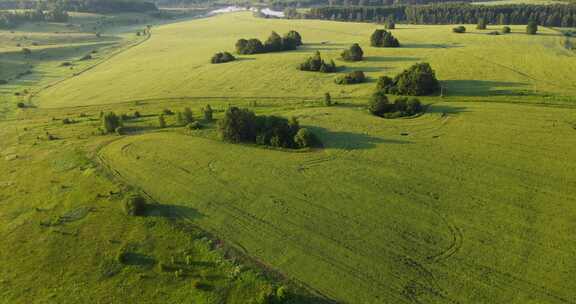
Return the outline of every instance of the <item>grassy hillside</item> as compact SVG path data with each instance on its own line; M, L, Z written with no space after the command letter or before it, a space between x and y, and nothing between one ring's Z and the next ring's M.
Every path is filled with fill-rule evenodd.
M200 225L233 242L250 254L338 299L351 303L450 303L568 303L575 295L570 273L562 270L574 267L572 256L576 251L566 232L575 228L572 220L575 179L574 128L576 113L572 110L528 106L467 103L434 104L428 113L418 118L387 121L373 117L354 107L300 109L281 113L298 117L320 135L327 149L306 153L289 153L253 147L224 144L206 135L199 137L164 132L130 137L116 141L101 150L101 157L130 184L140 187L164 204L175 204L195 210Z
M401 25L394 32L404 47L396 49L379 49L369 47L368 38L377 25L305 20L275 20L255 19L247 13L239 13L169 25L154 29L150 41L107 62L90 73L69 80L57 87L44 91L34 100L40 107L55 107L109 103L140 99L194 96L297 97L319 96L325 90L338 97L363 97L370 94L374 86L373 82L379 75L393 75L415 62L424 61L430 62L447 89L446 94L455 100L470 99L483 99L508 101L513 100L544 102L572 101L576 86L572 76L576 70L574 53L563 48L563 39L559 33L542 27L540 35L532 36L524 35L524 26L513 26L513 34L497 36L485 35L489 31L473 31L474 26L468 26L470 33L460 35L451 33L452 26L413 26ZM364 48L367 61L359 63L337 62L350 70L363 69L373 81L365 84L343 87L333 83L334 75L297 72L295 67L314 51L319 49L328 58L337 58L342 49L357 41ZM233 50L236 39L255 37L265 39L272 30L282 33L292 29L300 31L307 46L296 51L274 54L243 56L237 62L216 66L210 64L209 59L216 51Z

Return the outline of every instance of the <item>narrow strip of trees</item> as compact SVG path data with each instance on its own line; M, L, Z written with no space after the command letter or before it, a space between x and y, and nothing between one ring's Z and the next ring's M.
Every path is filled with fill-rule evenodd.
M255 54L273 52L277 52L297 49L297 47L303 44L301 35L295 31L290 31L282 37L277 33L273 31L264 43L258 39L254 38L250 39L239 39L234 46L238 54Z

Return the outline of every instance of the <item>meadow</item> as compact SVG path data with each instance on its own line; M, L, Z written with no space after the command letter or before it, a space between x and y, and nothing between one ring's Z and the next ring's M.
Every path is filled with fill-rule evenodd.
M541 28L538 36L525 36L523 26L512 26L512 34L493 36L470 25L466 34L453 34L450 26L399 25L394 33L403 46L397 49L369 48L369 36L378 25L308 20L261 20L243 12L152 27L151 37L139 37L134 34L115 27L98 39L82 30L73 38L23 28L36 41L46 34L64 51L57 57L37 57L34 71L45 71L47 77L24 76L0 87L6 111L0 126L0 232L0 303L170 302L183 303L266 303L264 296L283 284L292 287L297 296L292 303L574 303L576 284L571 278L576 248L572 236L576 198L576 120L573 52L563 47L564 38L556 29ZM199 120L204 105L211 104L217 121L229 105L249 108L259 114L295 117L318 136L323 146L314 149L289 151L245 144L228 144L219 139L216 122L201 122L202 130L190 130L177 125L175 115L167 115L167 128L158 128L158 114L190 107ZM421 116L386 120L367 113L365 100L373 92L378 75L392 76L416 62L430 62L444 86L444 95L421 98L428 108ZM370 77L368 83L345 86L333 84L335 75L298 71L295 66L318 49L326 58L337 58L341 50L356 42L363 46L367 60L356 63L335 61L349 70L362 69ZM306 43L296 51L242 56L235 62L211 65L208 60L217 51L233 51L234 42L241 37L263 39L272 31L298 30ZM100 111L141 116L126 121L124 135L98 135ZM127 217L120 206L124 195L135 191L143 194L154 204L146 217ZM7 46L0 56L4 78L19 74L17 46ZM337 104L328 108L321 103L324 92L330 92ZM78 62L74 72L57 67L62 61ZM94 49L98 50L89 62L74 61ZM0 32L0 38L12 42L14 33ZM16 101L26 101L31 107L16 110ZM120 253L128 253L128 261L118 262ZM50 52L42 44L37 51Z

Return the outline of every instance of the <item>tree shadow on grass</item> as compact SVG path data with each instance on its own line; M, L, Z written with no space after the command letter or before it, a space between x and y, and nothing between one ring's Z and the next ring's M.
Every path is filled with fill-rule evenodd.
M427 106L425 112L428 113L452 114L456 114L460 113L471 112L465 107L457 106L446 104L432 104Z
M124 265L139 266L150 267L156 264L156 260L153 257L139 253L133 252L126 252L128 253L124 253L122 262Z
M529 85L527 83L494 81L472 80L446 80L441 82L444 89L444 95L447 96L526 96L535 95L532 91L524 89Z
M384 56L368 56L364 58L364 61L375 62L399 62L414 61L418 61L422 59L418 57L400 57L388 56L390 57Z
M458 48L463 46L459 44L448 44L444 43L444 44L424 43L409 43L407 44L403 44L399 47L402 48L423 49L439 49L454 48Z
M334 132L324 128L315 126L305 126L309 129L319 138L323 147L328 148L344 149L348 150L361 149L369 149L374 148L379 144L411 144L412 142L406 140L388 139L376 137L370 135L341 131Z
M197 209L180 205L166 204L149 204L146 209L146 216L157 217L163 217L175 219L179 219L196 220L205 216L200 212Z

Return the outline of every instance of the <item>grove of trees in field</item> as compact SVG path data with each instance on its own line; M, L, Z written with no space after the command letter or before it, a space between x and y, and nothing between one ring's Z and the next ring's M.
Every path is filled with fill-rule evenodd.
M373 33L370 38L370 40L371 46L376 47L399 47L400 45L398 39L393 36L391 32L384 30L380 29L376 29Z
M354 43L349 49L344 50L341 54L341 58L346 61L362 61L363 59L363 55L364 53L362 49L359 45L358 43Z
M300 127L298 120L294 118L290 120L277 116L258 116L253 112L247 109L241 109L237 107L231 107L226 110L223 118L218 121L218 129L223 140L234 143L252 143L269 146L287 148L303 148L313 146L316 141L313 133L306 129Z
M352 71L354 72L347 73L343 75L339 75L339 76L335 78L335 83L344 85L347 84L353 84L362 83L366 81L366 77L363 71Z
M301 63L298 70L305 71L313 71L325 73L331 73L335 72L337 68L335 62L331 59L330 62L326 62L323 60L319 51L317 51L313 56L306 59L305 62Z
M236 42L235 47L238 54L255 54L273 52L277 52L289 50L295 50L299 46L303 44L301 35L295 31L290 31L282 37L277 33L273 31L264 43L258 39L254 38L250 39L240 39Z
M428 63L417 63L392 78L385 76L380 77L377 84L377 91L387 94L415 96L429 95L435 93L440 89L440 85L435 75L434 71Z

